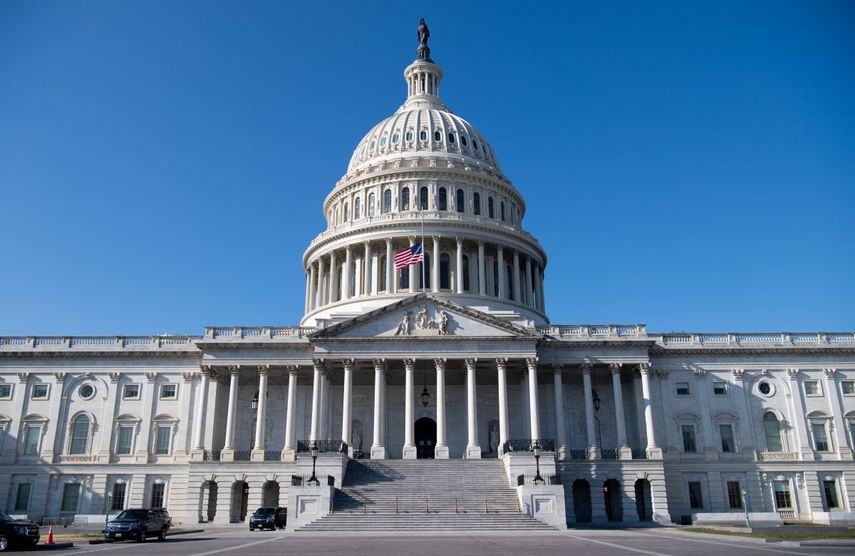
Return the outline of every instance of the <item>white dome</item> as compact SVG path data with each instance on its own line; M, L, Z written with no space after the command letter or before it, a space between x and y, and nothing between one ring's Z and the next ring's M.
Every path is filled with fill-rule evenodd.
M440 155L476 166L484 166L500 173L499 165L492 147L481 134L467 121L451 112L439 99L439 86L442 76L442 70L432 62L416 61L405 69L404 76L408 84L408 99L392 116L385 119L372 128L359 143L352 156L348 168L348 174L362 166L410 155Z

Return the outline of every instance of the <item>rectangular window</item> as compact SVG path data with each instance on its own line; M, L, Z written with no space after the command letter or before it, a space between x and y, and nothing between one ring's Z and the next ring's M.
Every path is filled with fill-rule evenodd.
M33 386L31 398L34 400L47 399L49 395L49 384L35 384Z
M690 396L690 387L689 382L676 382L675 384L676 390L676 394L679 396Z
M12 384L0 384L0 399L8 400L12 398Z
M151 503L150 507L154 509L157 508L162 508L164 505L164 501L165 483L152 483Z
M25 430L24 447L24 455L36 455L39 453L39 449L42 426L40 425L27 425Z
M111 511L119 511L125 509L126 483L114 483L112 491L112 498L110 507Z
M703 509L703 498L701 484L699 481L688 481L688 487L690 506L693 509Z
M727 395L728 391L727 386L727 382L723 381L713 381L713 389L714 395L719 396L723 396Z
M826 452L830 451L826 430L825 423L812 423L812 429L815 445L815 449L819 452Z
M733 428L733 424L720 424L719 428L722 452L729 453L735 452L735 446Z
M789 485L789 481L782 480L780 481L774 481L773 486L775 497L775 505L777 510L786 509L791 509L792 505Z
M28 510L31 489L32 487L32 483L27 482L18 484L15 499L13 511L16 512L27 512Z
M160 392L160 398L164 400L173 400L177 398L177 384L162 384Z
M730 509L743 509L743 502L741 488L739 481L727 481L727 490L729 505Z
M683 448L684 452L689 452L693 453L696 452L695 430L693 425L682 425L681 428L683 444Z
M841 382L842 387L842 391L844 395L849 396L855 396L855 381L851 380L845 380Z
M169 454L171 430L172 430L170 426L158 426L156 430L155 447L155 454L160 455Z
M820 386L819 381L815 380L807 380L804 382L805 394L808 396L821 396L822 394Z
M81 486L79 483L64 483L60 511L64 513L77 513Z
M823 480L823 491L827 510L835 509L840 507L837 494L836 481L834 480Z
M139 399L140 393L140 384L125 384L123 390L123 399Z
M119 426L118 433L116 452L119 455L127 455L131 453L133 433L133 426Z

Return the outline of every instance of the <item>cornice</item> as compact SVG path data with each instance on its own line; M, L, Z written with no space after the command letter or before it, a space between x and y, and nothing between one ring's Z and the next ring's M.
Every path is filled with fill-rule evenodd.
M806 346L748 347L733 346L726 348L669 348L655 347L650 350L650 356L661 357L691 355L753 355L792 354L797 355L836 354L846 354L855 355L855 347L832 347L824 346L810 347Z

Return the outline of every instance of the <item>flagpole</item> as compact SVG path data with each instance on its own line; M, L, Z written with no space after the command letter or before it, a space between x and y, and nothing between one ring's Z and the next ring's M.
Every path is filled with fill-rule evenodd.
M422 259L422 293L425 293L425 281L426 271L425 267L426 263L426 252L424 240L424 207L422 207L422 211L420 211L421 217L421 237Z

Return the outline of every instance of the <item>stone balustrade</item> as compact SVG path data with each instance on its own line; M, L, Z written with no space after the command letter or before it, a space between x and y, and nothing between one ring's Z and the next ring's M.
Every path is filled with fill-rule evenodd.
M855 344L855 333L820 333L727 333L705 334L682 333L676 334L663 334L658 342L663 346L684 346L743 346L766 345L791 346L840 344Z
M32 337L0 337L0 351L15 351L23 349L28 349L49 351L58 350L106 350L110 351L127 349L131 350L150 349L179 350L196 351L195 342L199 337L185 336L68 336L34 336Z
M552 325L536 327L539 332L552 336L558 336L564 339L567 337L585 338L596 337L647 337L646 326L643 324L609 324L607 325Z

